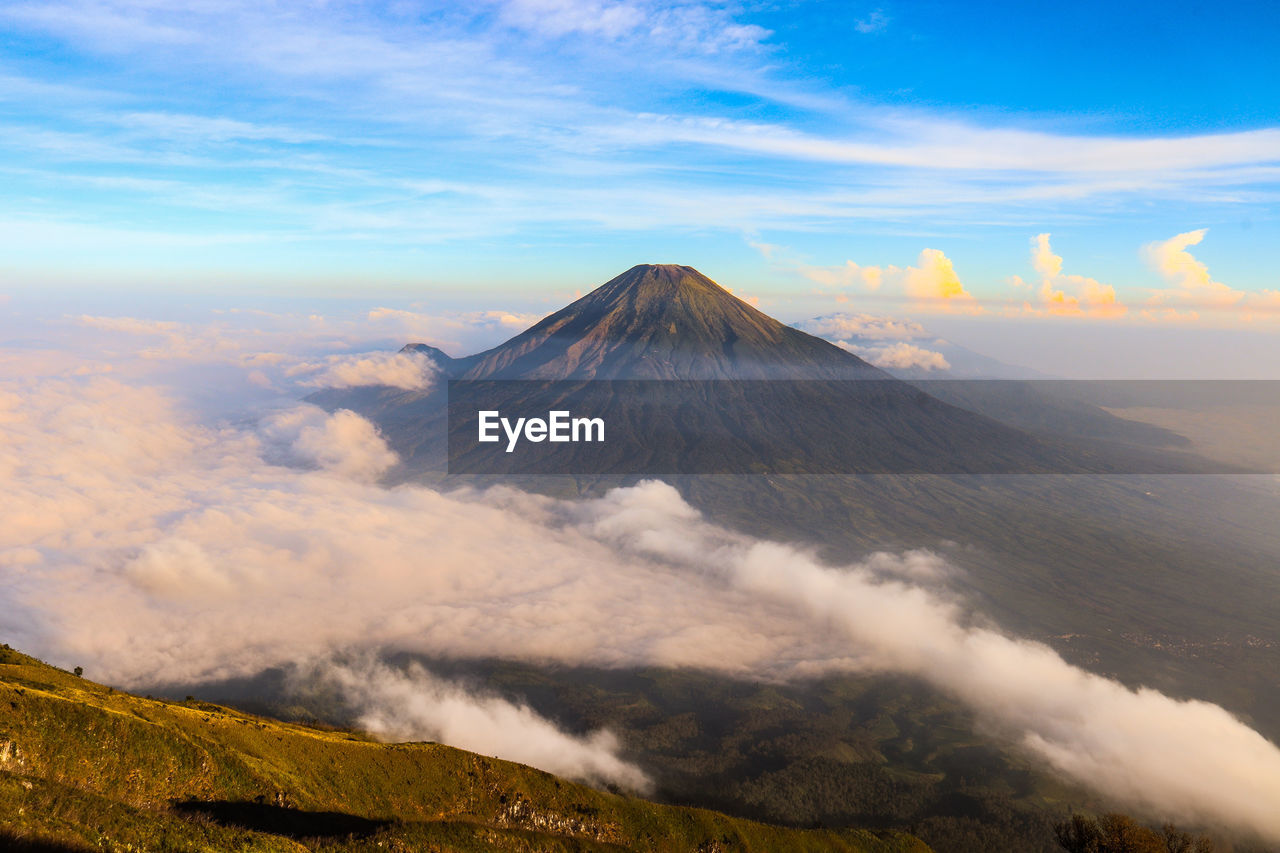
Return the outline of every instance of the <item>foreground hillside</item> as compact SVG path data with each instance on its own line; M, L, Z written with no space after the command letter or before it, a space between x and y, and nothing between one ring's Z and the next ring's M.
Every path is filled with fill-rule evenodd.
M0 648L0 848L54 851L197 850L274 851L327 850L648 850L695 851L766 850L927 851L926 845L907 835L861 831L798 831L767 826L703 810L660 805L571 783L531 768L435 744L377 744L356 733L288 724L196 701L167 702L119 693L5 648Z

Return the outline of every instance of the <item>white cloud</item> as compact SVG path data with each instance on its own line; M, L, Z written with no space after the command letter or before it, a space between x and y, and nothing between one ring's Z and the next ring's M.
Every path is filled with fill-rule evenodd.
M836 341L838 345L880 367L891 369L949 370L951 366L944 354L903 341L877 346L863 346L851 344L845 341Z
M161 112L133 112L120 115L112 119L123 126L162 137L192 141L270 140L293 144L320 141L326 138L322 135L286 127L259 124L218 116L207 116Z
M364 386L386 386L409 390L425 391L431 387L438 369L427 356L415 352L369 353L332 355L319 362L309 361L298 363L285 370L285 375L291 377L304 376L303 384L315 387L346 388Z
M1084 276L1062 273L1064 259L1052 251L1049 233L1041 233L1031 239L1031 264L1040 278L1039 301L1034 307L1028 303L1023 309L1029 313L1045 313L1059 315L1089 316L1095 318L1116 318L1126 315L1128 308L1119 301L1114 287ZM1014 277L1015 286L1022 284L1021 279Z
M501 18L509 24L552 37L557 37L576 32L615 39L634 31L644 25L648 17L638 4L603 0L512 0L502 5Z
M908 267L904 272L904 288L908 296L917 300L937 303L948 309L968 313L978 313L982 310L977 304L972 294L967 291L955 271L952 261L940 250L925 248L920 254L917 267Z
M241 351L241 343L223 333L213 325L197 329L188 324L171 321L150 320L124 316L103 316L81 315L74 321L84 327L123 335L157 339L157 343L137 351L137 355L143 359L166 360L194 360L209 361L235 359Z
M1226 312L1241 320L1275 319L1280 312L1280 290L1242 291L1216 280L1211 275L1206 264L1194 257L1188 249L1201 243L1208 229L1200 229L1176 235L1165 241L1151 243L1143 247L1142 254L1148 265L1170 283L1173 287L1155 291L1147 304L1147 317L1164 320L1196 320L1200 311Z
M948 370L952 367L943 354L910 342L921 339L936 339L920 324L910 320L860 313L834 313L795 324L798 328L831 341L842 348L869 361L878 366L891 369Z
M355 663L322 662L295 672L293 680L301 692L336 686L360 727L385 741L433 741L530 765L564 777L598 784L610 783L632 791L647 792L652 784L644 772L619 758L620 743L610 731L601 729L581 737L567 734L526 706L494 696L479 695L433 675L415 663L400 671L369 657Z
M593 532L627 550L664 558L698 571L721 573L735 586L770 600L791 604L808 619L838 627L871 667L918 675L967 702L989 720L1006 728L1026 749L1078 781L1145 812L1168 818L1203 820L1251 830L1271 839L1280 839L1280 816L1272 806L1280 783L1280 749L1219 707L1205 702L1176 700L1148 688L1135 690L1070 665L1048 646L1009 637L991 628L965 625L956 606L923 588L895 582L877 582L863 566L827 567L803 549L727 535L694 518L671 486L653 482L620 491L582 509Z
M911 320L861 313L836 313L818 317L796 324L798 328L817 336L833 340L869 339L874 340L909 340L932 337L922 325Z
M1280 149L1280 128L1174 138L1144 138L1058 135L1038 131L982 127L926 117L872 119L881 133L896 137L888 141L852 137L816 136L783 126L734 120L673 117L658 124L669 138L779 157L827 162L939 170L1057 173L1085 176L1115 173L1167 173L1174 176L1187 170L1276 163Z
M883 32L888 26L891 20L881 9L876 9L864 18L857 19L854 25L856 30L863 34L871 34Z
M344 408L328 415L316 406L301 405L286 411L273 413L264 419L260 430L265 438L280 445L299 462L355 480L373 482L399 460L370 421Z
M950 258L940 250L925 247L920 253L915 266L862 266L851 260L837 267L824 267L794 262L790 265L803 276L821 285L838 291L859 290L908 300L919 310L972 314L982 313L984 309L961 281Z
M131 263L164 270L191 248L212 259L221 245L271 244L271 251L314 262L315 249L342 239L356 253L373 244L418 249L428 242L471 242L551 223L573 229L827 227L831 222L923 216L950 223L1009 221L1008 202L1026 204L1072 204L1092 217L1104 215L1086 199L1198 198L1231 204L1257 199L1277 181L1277 129L1183 137L1103 137L1038 130L1035 116L1023 118L1025 129L960 122L944 115L881 108L814 85L768 60L767 35L736 5L648 0L517 0L460 7L428 2L419 15L324 3L299 16L282 5L241 2L193 5L119 0L53 0L0 7L0 19L16 32L51 36L70 51L124 57L138 73L93 80L95 88L55 94L54 119L5 126L0 138L47 211L61 209L51 188L72 180L96 187L77 200L75 215L17 216L1 230L5 247L58 261L69 246L128 252ZM231 92L253 92L235 111L218 101L171 113L149 100L155 78L196 86L213 69ZM687 93L727 92L796 109L792 120L743 122ZM423 175L394 152L423 149L429 161L457 163L453 173L486 176L465 183ZM746 155L762 168L738 169L738 187L698 178L712 164ZM29 81L6 88L43 116L47 84ZM875 31L887 22L884 10L873 10L856 26ZM148 213L157 201L182 213L157 222ZM691 104L683 114L666 112L679 99ZM370 141L391 154L370 157ZM546 37L568 42L549 52ZM281 119L261 121L264 105Z
M503 23L544 36L555 38L576 34L613 40L631 36L697 53L712 53L753 48L770 35L769 31L756 25L738 23L723 6L699 2L655 2L651 0L508 0L500 6Z
M1050 234L1042 233L1032 239L1032 263L1035 270L1041 278L1050 279L1056 277L1061 273L1063 265L1063 258L1053 253L1049 242Z
M537 314L498 310L426 312L383 306L336 315L286 314L230 309L217 312L208 322L180 322L124 316L76 316L68 320L95 333L74 342L82 357L75 369L91 369L90 359L107 355L134 376L155 375L182 365L192 368L214 365L237 369L224 378L230 384L249 384L267 395L295 394L304 388L327 387L341 388L380 385L406 390L429 391L439 371L430 358L419 352L396 352L406 343L425 342L460 356L482 351L518 333L542 318ZM68 359L68 352L51 353L50 358ZM99 363L97 369L113 370L112 365ZM126 352L136 360L122 358Z

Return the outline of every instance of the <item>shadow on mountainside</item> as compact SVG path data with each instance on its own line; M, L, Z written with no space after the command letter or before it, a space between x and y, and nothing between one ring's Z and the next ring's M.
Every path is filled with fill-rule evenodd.
M173 803L174 810L187 817L203 817L224 826L278 835L294 839L317 838L331 839L370 835L389 825L388 821L373 820L339 812L310 812L288 807L248 801L206 801L189 800Z
M12 853L87 853L95 849L86 844L80 844L25 836L6 831L0 831L0 849Z

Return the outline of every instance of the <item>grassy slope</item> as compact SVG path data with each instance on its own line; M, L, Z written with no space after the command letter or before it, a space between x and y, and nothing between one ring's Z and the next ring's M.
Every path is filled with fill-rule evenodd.
M0 847L17 850L19 840L33 850L188 850L287 851L310 850L784 850L923 851L929 848L908 835L860 831L798 831L766 826L703 810L666 806L576 785L531 768L434 744L379 745L356 733L292 725L199 702L171 703L119 693L5 649L0 650Z

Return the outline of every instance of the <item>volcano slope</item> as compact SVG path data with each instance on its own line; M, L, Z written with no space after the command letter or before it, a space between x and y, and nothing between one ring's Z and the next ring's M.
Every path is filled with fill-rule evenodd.
M350 850L548 851L629 850L796 850L903 853L930 849L916 839L897 832L789 830L597 790L520 765L432 743L381 744L357 732L285 723L198 701L168 702L119 692L42 663L3 646L0 657L0 848L54 851L127 850L345 851Z

